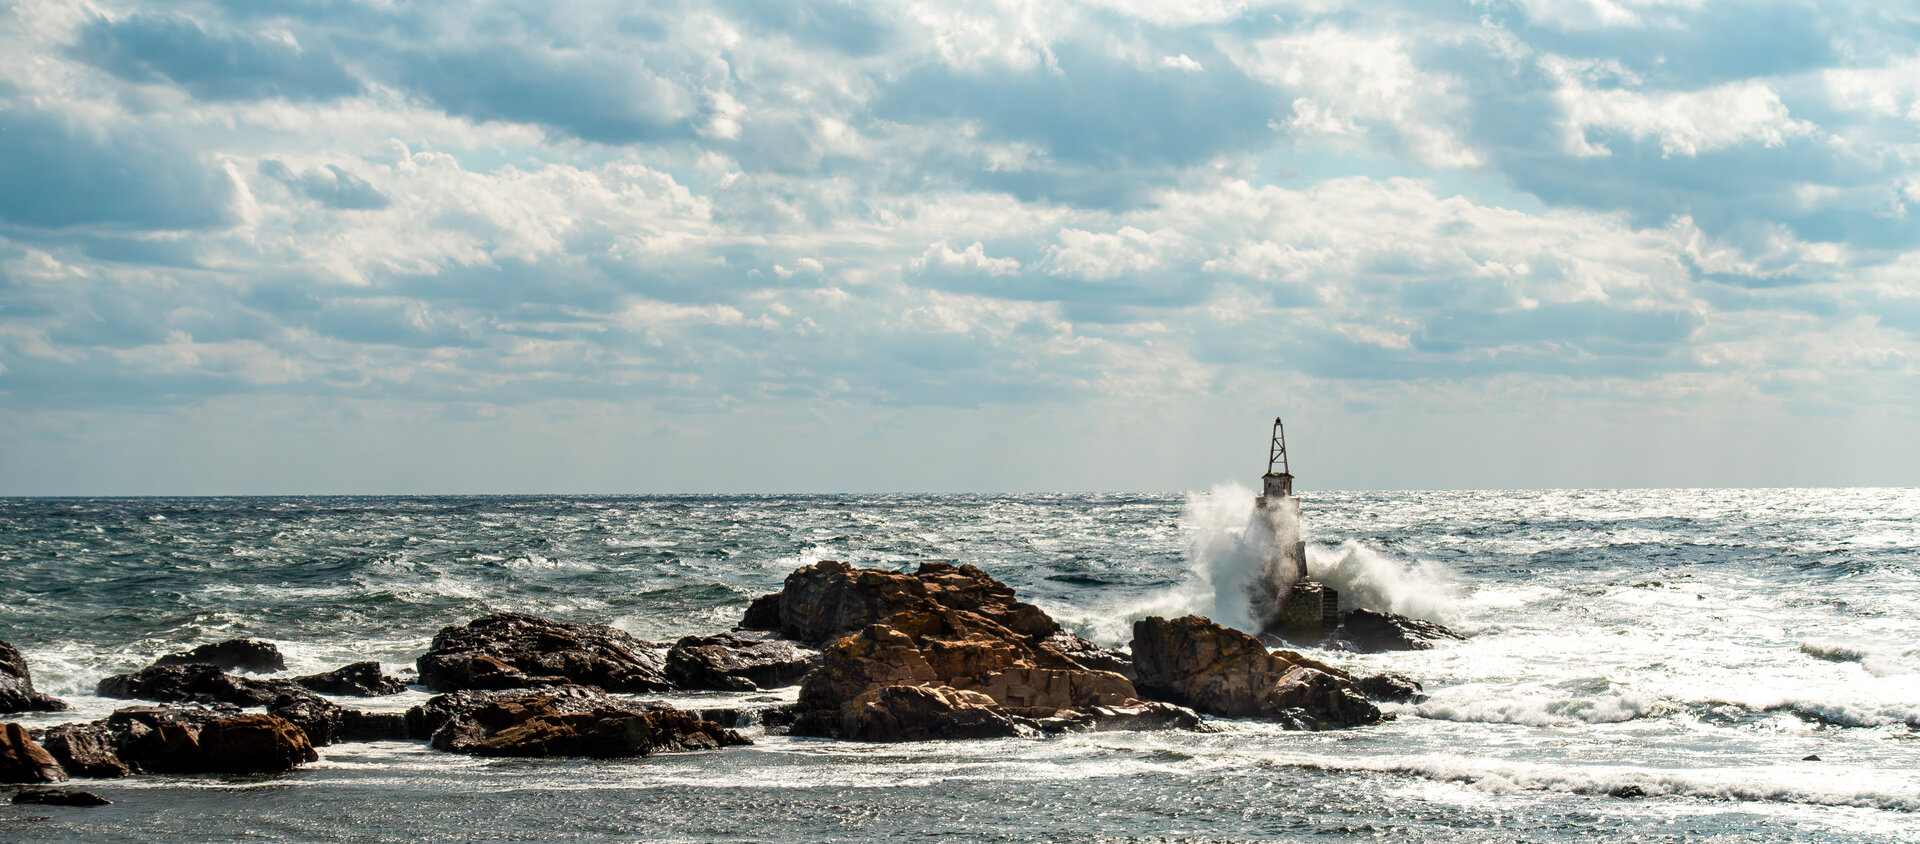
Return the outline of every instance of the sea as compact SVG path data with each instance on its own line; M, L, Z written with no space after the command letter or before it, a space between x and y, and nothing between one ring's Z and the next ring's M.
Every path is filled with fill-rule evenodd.
M1077 734L1035 739L869 744L786 737L748 726L751 747L620 760L471 758L404 741L334 745L296 772L269 776L155 776L73 782L114 802L94 810L0 804L0 841L740 841L1227 842L1231 841L1688 842L1920 841L1920 489L1699 489L1633 490L1302 492L1301 525L1312 575L1340 591L1342 602L1435 620L1467 636L1424 651L1357 654L1326 646L1308 653L1358 672L1398 672L1425 685L1426 701L1383 706L1394 718L1378 727L1293 733L1259 721L1213 720L1208 731ZM1123 647L1135 618L1199 613L1244 626L1251 489L1227 483L1211 490L1163 494L104 498L0 499L0 636L24 652L40 688L70 701L72 711L5 716L34 727L101 717L124 703L92 695L97 680L198 643L250 636L274 641L300 674L376 658L394 673L410 667L438 629L503 609L616 626L653 641L725 630L794 569L826 558L897 571L934 559L978 565L1084 637ZM685 706L764 705L794 698L791 689L740 695L661 695ZM346 706L397 711L427 699L419 688L390 698L340 699Z

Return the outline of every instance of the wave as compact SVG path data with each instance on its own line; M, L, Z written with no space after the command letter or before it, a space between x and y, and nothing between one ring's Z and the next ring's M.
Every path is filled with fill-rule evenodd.
M1541 727L1562 727L1589 724L1619 723L1662 713L1666 708L1657 697L1629 691L1591 696L1539 697L1516 699L1494 699L1430 701L1411 708L1412 713L1422 718L1462 722L1507 723Z
M1920 673L1920 664L1916 664L1911 658L1920 651L1891 648L1833 639L1809 639L1799 643L1798 650L1806 655L1829 662L1856 663L1874 677L1889 677Z

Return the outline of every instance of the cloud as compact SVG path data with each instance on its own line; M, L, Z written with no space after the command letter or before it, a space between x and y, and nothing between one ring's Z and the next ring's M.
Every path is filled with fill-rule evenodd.
M164 133L150 133L126 120L108 118L99 122L19 104L0 106L0 220L33 227L54 228L92 224L128 229L195 229L222 224L233 198L232 181L224 172L176 143Z
M328 207L346 210L374 210L384 208L391 204L389 198L362 179L333 164L326 165L322 168L296 173L286 164L276 159L263 159L259 165L260 172L279 181Z
M136 82L174 83L200 97L214 99L247 99L278 96L299 99L321 99L353 95L361 85L326 49L307 50L288 33L264 36L250 33L215 34L190 17L135 14L120 20L99 18L80 28L74 50L83 59L123 79Z

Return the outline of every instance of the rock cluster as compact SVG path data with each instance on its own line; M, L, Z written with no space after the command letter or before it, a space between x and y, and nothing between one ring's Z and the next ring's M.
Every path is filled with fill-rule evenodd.
M1194 615L1172 620L1152 616L1135 622L1132 649L1137 682L1146 693L1217 716L1273 720L1304 728L1349 727L1381 722L1382 715L1348 674L1287 651L1271 652L1255 637Z
M568 685L561 688L504 692L465 692L436 697L409 714L409 722L417 723L435 749L485 756L581 756L603 758L642 756L658 751L715 749L752 743L734 731L699 716L664 705L639 703L612 698L594 688Z
M247 715L232 707L185 707L132 707L116 711L106 719L86 724L66 724L43 731L38 743L17 725L6 725L0 757L27 760L40 766L40 774L0 767L0 781L52 782L68 776L111 777L140 772L165 773L260 773L284 771L318 758L306 733L293 723L272 715Z
M220 642L201 645L188 651L163 655L152 664L158 666L200 664L216 666L223 670L238 670L259 673L277 672L285 669L284 657L273 643L252 639L231 639Z
M795 685L819 663L820 652L788 640L749 631L735 631L714 636L690 636L680 639L666 652L665 674L677 688L694 690L745 691Z
M1439 624L1394 613L1357 609L1344 614L1337 635L1356 651L1365 653L1392 650L1431 650L1435 641L1464 639L1461 635Z

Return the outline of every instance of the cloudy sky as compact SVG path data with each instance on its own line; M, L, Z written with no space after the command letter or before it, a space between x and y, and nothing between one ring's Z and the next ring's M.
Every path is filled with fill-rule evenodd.
M0 0L0 425L0 494L219 493L1179 490L1257 477L1272 416L1285 415L1302 488L1915 485L1920 469L1920 11L1907 4L1653 0L886 2L437 0Z

